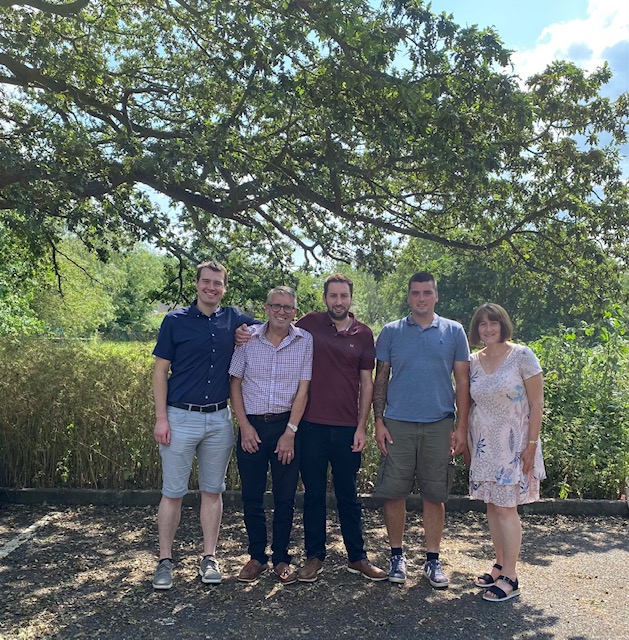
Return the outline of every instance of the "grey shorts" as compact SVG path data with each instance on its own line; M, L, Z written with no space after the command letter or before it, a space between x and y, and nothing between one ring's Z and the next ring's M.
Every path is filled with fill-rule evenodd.
M435 503L442 503L447 501L454 477L454 466L450 464L451 458L451 438L454 422L452 418L446 418L437 422L427 423L404 422L385 418L385 425L389 431L393 440L392 444L387 443L388 455L381 458L374 496L393 499L406 498L412 491L416 478L421 496Z
M159 445L162 462L162 473L163 477L162 494L170 498L182 498L188 491L189 480L195 453L197 457L200 490L209 493L222 493L226 488L225 477L234 442L234 431L229 407L213 413L201 413L168 406L167 411L171 432L170 445Z

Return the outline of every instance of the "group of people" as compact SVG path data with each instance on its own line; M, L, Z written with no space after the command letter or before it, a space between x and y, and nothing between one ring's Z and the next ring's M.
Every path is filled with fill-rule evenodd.
M323 291L324 312L309 312L295 322L298 311L295 290L282 286L273 288L266 299L264 323L221 303L227 287L227 272L221 264L209 260L197 266L197 298L190 306L170 312L163 321L154 353L155 438L159 445L163 470L162 498L158 509L159 559L152 583L155 589L171 589L173 582L172 548L195 454L197 455L204 551L199 570L203 583L218 584L223 579L216 556L226 472L234 441L231 411L238 422L237 459L250 558L237 575L240 582L254 582L270 567L281 584L316 581L326 558L326 495L330 468L349 571L374 581L405 582L407 570L404 541L406 498L416 483L422 496L426 551L423 574L434 588L445 588L450 584L439 559L446 504L453 478L453 458L461 453L470 467L470 496L484 500L496 559L492 569L475 580L486 601L504 601L520 595L516 567L522 537L517 505L538 499L544 469L539 440L543 400L542 369L530 348L510 342L513 329L506 311L496 304L484 304L473 314L469 342L484 347L471 355L462 324L436 315L437 283L431 273L418 272L409 279L407 299L410 314L385 326L374 345L373 331L350 312L354 283L342 273L326 278ZM367 558L356 480L367 438L367 422L373 404L375 437L382 456L374 494L384 499L384 519L390 546L389 571L377 567ZM295 570L290 553L295 494L300 473L304 488L303 512L305 563ZM269 466L274 506L269 557L264 497Z

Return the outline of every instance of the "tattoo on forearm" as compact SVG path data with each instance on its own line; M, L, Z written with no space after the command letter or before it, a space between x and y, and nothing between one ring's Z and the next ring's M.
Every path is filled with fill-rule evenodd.
M377 361L373 393L373 406L375 419L380 419L383 417L386 401L390 371L390 364L382 361Z

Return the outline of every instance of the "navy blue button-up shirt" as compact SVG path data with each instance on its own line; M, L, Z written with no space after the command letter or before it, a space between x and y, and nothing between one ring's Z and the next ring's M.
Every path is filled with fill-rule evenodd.
M229 397L229 367L234 348L234 330L242 324L259 324L259 322L233 307L220 307L208 317L193 304L187 307L175 310L167 314L162 323L153 355L171 362L171 374L168 380L167 403L188 403L202 405L221 402Z

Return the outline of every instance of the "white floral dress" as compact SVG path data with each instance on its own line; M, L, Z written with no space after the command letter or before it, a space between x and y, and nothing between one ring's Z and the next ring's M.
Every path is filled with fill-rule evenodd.
M493 373L489 374L482 367L478 353L472 353L470 367L470 391L473 402L469 420L468 442L471 456L470 477L470 497L503 507L510 507L539 500L540 481L546 477L540 442L538 440L533 469L527 474L523 474L520 456L528 443L530 409L524 381L542 372L539 362L529 347L514 344L506 359Z

